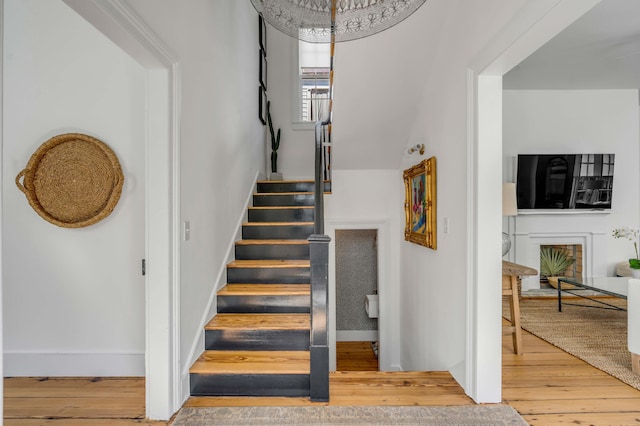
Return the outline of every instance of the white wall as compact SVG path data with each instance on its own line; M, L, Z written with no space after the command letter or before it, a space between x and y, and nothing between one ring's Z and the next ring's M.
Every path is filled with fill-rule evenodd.
M340 170L334 172L332 183L332 194L325 196L325 215L327 234L334 239L334 229L378 229L378 287L380 315L378 321L379 336L381 340L380 370L402 370L400 356L399 289L400 273L400 246L404 229L404 212L402 208L404 189L401 174L396 170L368 170L364 171ZM335 328L335 316L330 314L330 335ZM335 281L329 284L335 289ZM335 297L335 292L330 292L331 296ZM329 266L335 270L335 264ZM330 250L334 255L336 250ZM335 340L335 334L330 339ZM331 275L335 278L335 271Z
M4 378L4 343L3 298L2 291L0 291L0 371ZM5 27L4 20L0 18L0 81L4 81L4 51ZM3 289L3 274L2 249L2 245L0 245L0 289ZM3 112L4 102L0 102L0 132L4 133L4 116ZM0 387L0 412L4 413L4 389ZM4 88L0 83L0 99L4 99ZM1 147L0 149L0 173L3 167L2 160L3 156ZM0 0L0 10L3 10L3 17L4 15L4 0ZM0 223L0 242L3 234L3 228L1 220ZM0 215L2 211L2 205L0 200ZM0 185L1 185L3 181L0 174ZM0 147L3 139L0 135Z
M268 43L267 48L268 78L267 95L271 103L270 107L274 130L281 129L281 143L278 152L278 171L282 173L285 179L300 178L312 178L314 174L314 146L315 140L313 124L309 123L296 123L298 110L296 109L298 100L297 89L298 82L297 61L298 42L267 24L267 33ZM270 150L270 136L266 143Z
M249 1L226 1L190 0L187 8L183 3L167 0L130 0L129 4L136 12L166 44L179 61L182 75L182 92L180 133L181 145L181 219L191 223L191 240L182 241L181 257L180 328L180 359L183 375L183 390L188 383L188 371L194 355L199 355L203 349L203 326L210 316L209 309L219 280L226 280L225 268L229 248L236 236L236 225L245 214L245 205L258 173L265 174L264 128L258 118L258 15Z
M390 311L398 321L400 366L406 370L451 370L464 386L469 385L463 371L467 354L467 225L467 160L468 120L468 91L467 70L478 53L524 4L525 0L489 0L481 2L458 0L430 0L402 23L378 35L336 45L333 156L334 178L333 189L335 198L342 185L348 185L349 194L355 187L349 180L361 183L382 170L393 171L397 183L375 195L382 203L365 204L367 217L400 217L397 226L391 226L391 265L398 275L392 275L397 299ZM427 147L425 158L433 155L437 157L438 247L435 251L404 241L402 171L423 158L404 158L407 146L423 141ZM270 91L273 86L272 73L282 72L282 88L290 80L291 58L283 53L276 62L270 59ZM343 220L356 219L361 214L353 198L344 198L340 207ZM291 93L273 102L287 103L282 114L289 114ZM333 207L339 202L327 201L328 217L337 217ZM442 224L445 217L450 220L449 234L443 234ZM291 161L307 161L302 154L296 154ZM287 148L285 139L280 154L284 160ZM286 177L289 163L283 161L282 167ZM339 180L341 171L348 172L347 179ZM275 46L271 42L269 58Z
M44 0L6 0L4 13L5 37L4 59L3 210L3 256L5 375L144 375L144 280L140 271L140 262L144 254L144 159L145 85L143 69L61 2ZM32 153L51 136L68 132L81 132L97 137L109 145L119 158L125 177L122 197L111 215L95 225L78 229L61 228L43 220L30 207L25 196L15 187L14 178L26 165Z
M519 241L526 233L545 232L591 232L597 240L593 248L599 252L593 261L592 274L614 276L615 264L634 256L633 245L628 240L616 240L611 237L611 230L624 225L639 226L640 202L636 185L640 180L638 165L640 157L640 110L637 90L504 90L503 95L504 102L503 119L504 180L515 182L515 163L517 154L616 153L612 208L610 214L553 215L520 215L515 218L515 229ZM514 249L516 259L526 259L526 245L518 243ZM534 276L526 287L536 288ZM537 269L539 264L530 264Z
M423 24L432 14L432 5L425 4L407 19L382 33L362 39L337 44L335 50L333 165L334 170L365 170L398 169L404 145L408 142L411 125L415 117L415 107L419 102L422 87L429 78L431 46L422 40L435 40L441 24L437 19L427 25ZM268 25L269 43L268 51L269 83L268 90L275 127L282 127L282 141L279 153L279 166L285 177L313 177L313 147L314 135L312 126L303 126L293 123L297 106L297 42Z
M15 127L5 126L4 177L5 226L12 230L4 235L5 265L15 266L5 268L6 324L25 324L24 330L5 329L7 353L14 351L92 352L96 351L136 353L136 374L144 374L144 281L139 275L144 222L107 225L123 215L134 190L143 192L143 168L136 177L125 155L131 155L144 167L142 145L134 142L144 140L144 70L60 2L9 1L5 84L5 120ZM234 225L243 217L245 204L257 174L265 174L264 128L257 118L258 61L257 14L249 2L191 2L188 9L172 2L134 0L130 5L179 58L182 73L181 162L181 218L191 222L191 240L182 242L181 286L181 367L186 372L194 354L201 350L202 324L207 319L217 279L223 279L228 250L235 237ZM49 137L67 130L84 131L104 139L121 155L126 180L123 196L114 214L99 224L84 230L58 229L37 217L13 183L14 177L25 166L31 153ZM126 273L138 279L139 285L126 285L116 264L118 254L126 260ZM106 363L109 374L116 375L122 365ZM123 243L113 231L119 225L127 239ZM31 293L45 293L41 303L35 303ZM12 244L30 242L26 248L12 251ZM52 284L52 277L60 276L62 290ZM51 248L42 245L42 240L52 239ZM18 319L29 314L34 318L26 322ZM104 332L87 337L96 327ZM13 276L20 276L20 283L12 285ZM138 246L129 241L138 233ZM19 228L16 221L24 221L34 219ZM60 337L51 331L68 330ZM64 250L58 250L63 236ZM60 263L66 257L74 262ZM69 306L60 305L62 298Z
M438 247L435 251L408 243L401 244L401 293L400 298L402 365L406 370L450 370L468 394L479 395L478 389L490 388L492 394L500 391L492 388L496 380L491 378L488 383L474 383L465 374L467 356L477 356L467 346L471 336L467 336L467 318L472 314L467 292L467 243L468 239L467 212L474 207L468 204L468 162L467 140L476 129L469 128L470 117L468 69L480 51L523 5L525 1L507 1L496 0L479 2L457 1L430 1L425 4L428 12L422 24L425 28L439 28L438 37L420 37L421 46L429 55L414 121L410 127L409 142L424 139L426 146L426 156L435 156L437 160L437 216ZM479 348L486 341L491 342L497 330L481 329L476 339ZM478 369L499 367L499 346L489 352L496 354L493 365L477 365ZM446 218L449 222L449 232L444 234L443 223ZM500 168L500 158L496 155L495 165ZM495 312L496 320L490 322L498 324L499 312ZM472 277L474 286L478 286L477 277Z

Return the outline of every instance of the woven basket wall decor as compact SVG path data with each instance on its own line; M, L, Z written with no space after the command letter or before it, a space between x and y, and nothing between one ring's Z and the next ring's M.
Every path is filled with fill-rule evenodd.
M60 227L77 228L93 225L111 214L119 200L124 182L124 178L120 164L116 155L105 143L93 137L77 133L56 135L44 143L33 153L26 167L16 176L16 185L26 196L31 207L44 219Z

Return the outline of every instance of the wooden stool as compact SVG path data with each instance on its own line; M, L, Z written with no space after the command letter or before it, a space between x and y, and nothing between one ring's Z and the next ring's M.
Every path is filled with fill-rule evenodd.
M510 318L511 326L506 327L507 331L512 333L514 350L515 354L522 355L522 332L520 322L520 313L518 283L518 277L523 276L532 276L538 273L535 269L503 260L502 265L502 295L508 297L510 305Z
M514 353L521 355L522 353L522 332L520 322L520 313L519 298L517 282L517 276L513 275L503 275L502 280L502 295L508 297L510 308L510 318L511 326L504 327L507 331L512 333Z

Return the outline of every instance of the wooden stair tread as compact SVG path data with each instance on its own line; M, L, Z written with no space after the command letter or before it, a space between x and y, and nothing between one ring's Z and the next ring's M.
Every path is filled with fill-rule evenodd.
M257 183L262 184L280 184L285 183L283 184L296 183L313 183L316 181L312 179L292 179L290 180L258 180ZM324 182L330 182L328 181L324 180L326 181Z
M197 374L310 374L309 351L218 351L206 350L199 358L190 369L190 373Z
M245 239L236 241L235 245L308 245L310 241L302 239Z
M310 260L293 260L277 259L275 260L236 260L231 262L226 266L229 268L301 268L310 267Z
M280 210L299 209L310 210L315 208L315 206L306 206L302 205L304 206L253 206L249 207L249 210L261 210L265 211L272 210Z
M255 314L240 314L236 313L224 314L219 313L205 326L205 330L310 330L310 314L265 314L261 313Z
M310 295L310 284L228 284L217 293L218 296L291 296Z
M243 223L243 226L314 226L314 222L297 222L293 221L295 222L247 222Z

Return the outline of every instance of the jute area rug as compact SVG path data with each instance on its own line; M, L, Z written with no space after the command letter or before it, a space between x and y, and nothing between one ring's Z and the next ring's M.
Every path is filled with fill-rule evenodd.
M522 328L548 342L581 359L591 365L615 377L640 391L640 375L633 374L630 354L627 345L627 311L590 308L563 304L563 312L558 312L557 298L535 299L524 297L520 299ZM621 299L607 298L605 302L626 308L626 301ZM569 303L592 304L591 302L581 299L566 299ZM507 309L503 316L509 317Z
M282 407L220 407L182 408L172 426L239 425L462 425L466 426L477 425L528 425L512 407L504 405L477 405L475 406L428 407L369 406L371 407L339 406Z

